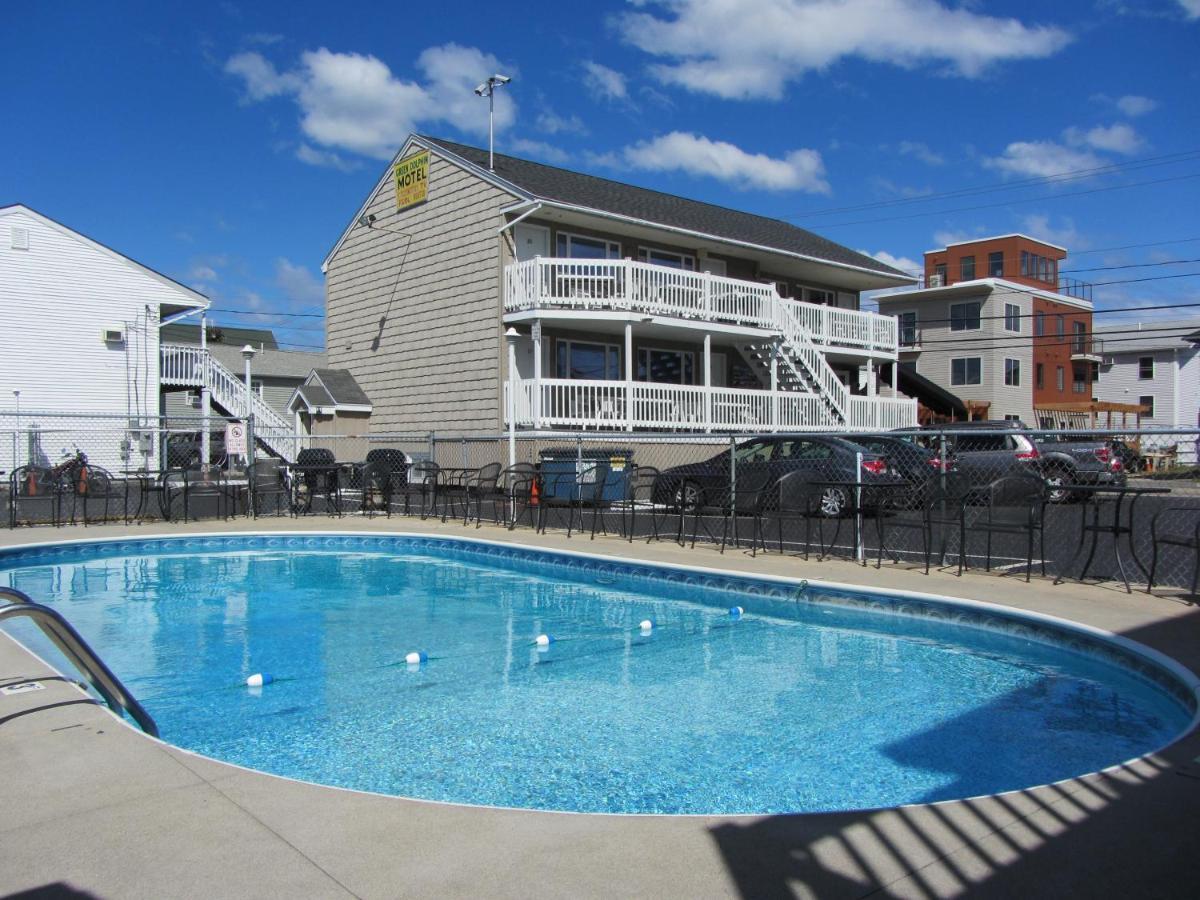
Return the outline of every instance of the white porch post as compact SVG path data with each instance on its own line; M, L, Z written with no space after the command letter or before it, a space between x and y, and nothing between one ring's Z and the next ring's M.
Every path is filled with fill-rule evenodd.
M873 359L868 359L866 364L867 382L867 395L871 403L871 417L872 427L878 430L879 424L879 405L877 402L876 367Z
M634 381L632 323L627 321L624 327L624 366L625 388L625 411L626 431L632 431L634 422Z
M206 314L202 313L200 321L200 335L201 363L200 367L201 387L200 391L202 424L201 441L201 470L207 470L210 459L210 431L211 397L208 385L209 379L206 340L207 329L206 324Z
M533 427L536 429L541 427L541 414L542 348L542 330L540 320L535 320L532 329L533 351L533 380L532 411Z
M515 464L516 448L515 433L517 376L516 361L516 344L519 334L515 328L509 327L504 334L508 345L508 401L507 405L508 425L508 432L509 468Z
M711 334L706 332L704 336L703 368L704 372L704 405L703 409L705 432L711 432L713 419L712 386Z
M771 346L770 369L771 411L771 431L779 431L779 394L778 371L779 343L776 339Z

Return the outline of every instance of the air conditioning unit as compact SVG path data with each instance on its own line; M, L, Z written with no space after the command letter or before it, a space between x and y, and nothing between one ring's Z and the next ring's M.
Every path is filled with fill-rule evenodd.
M105 343L124 343L126 338L124 327L119 325L111 325L102 328L102 341Z
M929 276L927 286L931 288L935 288L944 286L944 275L937 274Z

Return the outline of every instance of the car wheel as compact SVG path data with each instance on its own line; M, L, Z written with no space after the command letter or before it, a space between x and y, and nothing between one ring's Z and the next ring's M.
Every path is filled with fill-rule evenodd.
M821 495L819 507L821 514L826 517L833 518L840 517L848 504L848 496L842 488L830 487L825 489Z
M684 482L680 487L676 489L674 496L674 504L677 509L682 508L684 512L690 513L695 511L700 502L701 490L698 485L692 482Z
M1072 496L1071 492L1064 487L1072 481L1069 470L1061 466L1052 466L1045 471L1044 478L1047 491L1046 499L1052 503L1063 503L1069 501Z

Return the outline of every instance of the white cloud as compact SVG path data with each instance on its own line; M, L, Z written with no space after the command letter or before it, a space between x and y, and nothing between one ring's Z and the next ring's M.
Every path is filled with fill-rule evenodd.
M217 281L219 276L215 269L210 266L201 264L197 264L192 267L188 273L188 279L194 282L200 283Z
M1023 216L1020 229L1024 233L1044 241L1078 251L1086 248L1089 244L1082 236L1071 218L1065 217L1060 220L1060 224L1055 225L1049 215L1037 213Z
M279 258L276 262L276 284L292 304L303 307L320 306L324 304L324 284L304 266L292 263L287 258Z
M608 100L628 100L628 90L626 78L622 73L594 61L584 61L582 65L585 71L584 83L596 98Z
M545 110L538 115L535 124L538 130L548 134L571 134L586 135L588 131L587 127L577 114L567 117L563 117L550 110Z
M1195 19L1200 18L1200 0L1178 0L1179 4L1182 8L1186 19Z
M508 147L514 151L533 158L560 165L567 162L570 158L568 153L561 149L545 142L522 138L512 139Z
M1085 146L1098 150L1119 153L1128 155L1137 152L1143 145L1143 140L1129 124L1117 123L1110 126L1098 126L1086 131L1076 128L1067 128L1064 135L1068 142L1077 146Z
M944 247L954 244L972 240L981 236L984 234L984 229L979 226L969 231L957 230L936 230L932 236L936 246L940 247Z
M864 250L858 251L902 272L915 275L923 272L923 264L906 256L896 256L886 251L871 252Z
M943 156L933 151L924 142L902 141L897 144L897 152L903 155L909 155L927 164L937 166L944 164L945 160Z
M1115 106L1125 115L1131 117L1137 117L1150 113L1159 106L1158 102L1150 98L1138 95L1124 95L1114 101ZM1200 0L1196 0L1199 7Z
M946 6L936 0L638 0L639 11L618 16L617 25L626 42L665 61L650 68L662 82L727 98L781 98L787 83L851 57L912 68L927 63L966 77L977 77L993 64L1007 60L1049 57L1071 41L1069 33L1055 26L1028 26L1013 18L987 17L960 5Z
M650 171L680 171L691 175L715 178L739 188L775 191L799 190L811 193L829 194L830 190L820 153L810 149L793 150L780 159L748 152L732 144L685 132L673 132L624 148L619 154L624 163L635 168Z
M1089 151L1070 148L1052 141L1022 141L1008 144L1001 156L984 159L983 164L1006 174L1040 177L1051 177L1074 171L1097 168L1104 165L1104 160Z
M350 53L337 53L324 48L303 53L295 70L281 73L259 53L239 53L227 62L225 71L243 80L246 101L254 102L280 96L290 96L301 110L301 131L313 143L377 158L389 158L408 134L419 129L420 124L445 123L468 133L487 134L488 106L472 93L481 74L504 70L496 58L477 49L451 43L424 50L415 63L425 77L422 83L398 79L384 62L373 56ZM503 131L515 119L515 104L503 90L496 93L496 128ZM318 164L332 164L336 154L326 158L311 149L297 152L302 161Z
M295 152L296 158L310 165L333 168L346 172L354 171L360 167L358 162L346 159L331 151L318 150L305 143L300 143Z

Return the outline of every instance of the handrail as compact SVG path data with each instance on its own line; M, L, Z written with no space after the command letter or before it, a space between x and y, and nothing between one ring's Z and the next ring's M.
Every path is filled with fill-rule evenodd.
M101 696L112 711L128 713L147 734L158 738L159 732L153 719L64 617L54 609L37 603L24 593L12 588L0 587L0 596L11 600L8 605L0 606L0 622L6 618L25 617L31 619Z

